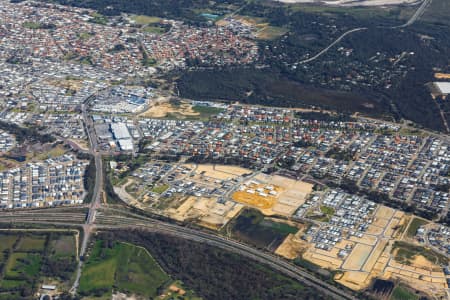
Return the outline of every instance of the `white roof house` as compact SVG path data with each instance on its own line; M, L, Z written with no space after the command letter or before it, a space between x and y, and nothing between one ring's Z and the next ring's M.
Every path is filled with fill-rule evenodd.
M438 89L440 93L445 95L450 94L450 82L434 82L435 85Z

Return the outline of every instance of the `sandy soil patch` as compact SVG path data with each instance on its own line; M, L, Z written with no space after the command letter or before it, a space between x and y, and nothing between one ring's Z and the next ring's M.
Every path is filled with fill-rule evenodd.
M383 233L384 229L384 227L380 227L373 225L369 225L368 229L367 229L366 233L375 235L379 235Z
M361 244L357 244L345 261L342 267L343 269L354 270L360 270L362 267L366 262L367 258L368 258L373 247L366 245Z
M49 82L48 83L57 87L65 88L65 89L78 92L81 88L83 85L83 80L79 79L67 79L61 80L51 79L47 81Z
M176 209L171 208L166 211L172 218L181 221L189 219L196 220L199 224L208 228L217 230L226 224L241 211L244 206L230 201L223 204L218 202L216 198L196 197L190 196Z
M312 191L313 185L305 182L296 180L281 176L275 175L276 176L271 176L263 174L259 174L254 177L254 181L263 183L267 183L276 186L281 187L281 191L276 196L276 201L272 208L272 213L269 211L265 212L268 214L278 214L288 216L292 215L300 205L304 203L306 198Z
M374 236L369 235L365 234L363 234L363 236L361 238L357 237L354 236L350 237L350 241L356 242L357 243L366 244L372 246L374 246L377 242L377 238Z
M235 166L219 165L215 165L215 171L229 174L236 176L241 176L245 174L249 174L252 173L252 170L240 167Z
M203 176L209 177L220 180L230 180L241 176L244 174L249 174L253 172L248 169L238 167L230 166L219 165L205 164L200 164L202 165L197 165L196 174L203 174ZM192 169L196 169L194 165L184 165Z
M378 227L383 228L387 226L389 222L389 219L387 219L383 218L375 217L371 225Z
M366 272L371 272L382 253L384 249L387 244L387 241L383 241L385 240L381 241L377 244L372 252L364 265L362 270Z
M379 219L390 219L394 216L395 210L391 208L381 205L380 205L376 213L375 217Z
M111 299L114 300L137 300L136 296L132 295L127 295L123 293L118 292L113 294Z
M314 263L322 268L328 269L332 269L333 270L339 268L342 264L342 260L324 255L315 253L316 252L307 251L307 252L303 254L303 258L310 261Z
M276 195L277 195L281 192L281 188L273 185L261 184L250 183L245 186L241 186L240 190L233 193L232 198L235 201L254 207L262 209L269 209L273 207L277 201ZM271 193L276 193L275 195L271 195Z
M386 230L384 234L385 237L392 237L394 233L398 228L398 227L400 220L395 218L393 218L390 223L390 224Z
M339 279L335 278L336 281L345 286L353 290L360 290L366 287L367 287L367 281L369 274L365 273L366 272L352 271L346 271Z
M181 102L181 104L177 106L173 105L168 102L160 102L156 101L149 109L139 115L140 117L153 118L163 118L167 117L171 114L175 114L181 117L198 116L201 114L194 111L191 104L187 102Z
M444 73L435 73L434 75L436 79L450 79L450 74Z
M309 247L309 245L301 240L297 239L294 234L289 234L285 239L281 245L276 249L275 253L286 258L290 259L294 259L296 258Z

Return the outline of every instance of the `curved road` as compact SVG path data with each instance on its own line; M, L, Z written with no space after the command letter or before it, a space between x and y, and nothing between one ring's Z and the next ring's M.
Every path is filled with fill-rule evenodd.
M366 30L369 28L363 27L358 27L360 28L355 28L348 31L344 33L328 46L318 53L312 57L298 62L299 64L303 64L308 63L315 60L324 54L337 44L344 38L348 35L359 31Z
M358 27L360 28L355 28L348 31L344 33L329 45L318 53L312 57L298 62L298 64L303 64L308 63L315 60L327 52L334 46L337 44L344 38L348 35L357 32L369 29L365 27ZM390 27L391 29L403 28L407 27L415 23L424 13L427 7L431 4L432 0L423 0L422 4L419 7L406 23L403 24L398 26Z
M392 28L402 28L407 27L415 23L424 13L427 7L431 4L432 0L424 0L417 10L416 11L406 23L402 25L394 27Z

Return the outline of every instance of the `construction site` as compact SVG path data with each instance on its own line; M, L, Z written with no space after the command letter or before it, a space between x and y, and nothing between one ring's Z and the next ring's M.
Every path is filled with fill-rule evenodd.
M258 174L258 175L240 185L237 191L232 196L233 200L242 204L259 209L264 215L280 215L289 217L296 211L299 206L303 204L307 196L312 191L313 185L305 182L292 179L276 175L275 176L271 176L263 174Z
M379 205L371 217L370 225L362 235L349 237L345 234L341 241L329 250L320 249L304 238L307 231L307 227L297 233L288 236L275 252L279 255L291 259L299 257L323 269L339 272L335 275L334 280L351 289L360 291L369 288L375 278L402 282L428 294L437 295L444 295L447 288L447 279L442 267L438 260L430 261L430 254L426 257L420 253L427 253L428 249L415 249L415 245L402 241L407 240L406 232L410 225L411 218L403 212L385 206ZM419 252L408 252L412 247ZM442 259L440 255L434 254ZM404 259L405 255L409 259Z

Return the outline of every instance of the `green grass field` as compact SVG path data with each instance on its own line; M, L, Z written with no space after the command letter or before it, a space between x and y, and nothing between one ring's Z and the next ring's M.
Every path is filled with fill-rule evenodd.
M15 235L0 234L0 242L1 240L0 247L0 252L2 252L8 249L11 249L15 242L17 241L18 237Z
M334 215L335 211L334 208L326 206L321 206L320 208L321 212L327 215Z
M257 38L263 40L274 40L287 33L288 31L288 29L282 27L272 26L268 26L263 28L257 32Z
M37 22L32 22L26 21L28 22L24 22L23 25L25 28L32 29L39 29L41 26L41 24Z
M157 263L148 253L145 249L127 244L120 244L122 254L119 258L116 280L117 280L117 286L119 290L132 292L152 298L156 298L158 288L168 281L170 278L160 267Z
M102 290L104 296L110 296L113 286L119 290L128 293L132 293L151 298L156 297L158 288L168 281L170 278L144 249L132 245L121 243L117 243L111 248L107 248L104 241L98 241L94 246L89 258L83 271L80 281L80 293L85 294L97 293Z
M407 243L406 242L396 241L393 246L392 250L398 249L395 256L395 260L401 263L409 264L409 261L419 254L423 256L428 260L438 265L444 265L448 264L448 258L428 248Z
M275 222L269 220L265 220L261 222L262 227L263 226L265 226L269 227L282 234L294 234L298 232L298 228L291 226L290 225L285 223Z
M163 28L158 26L145 26L143 30L148 33L158 34L162 34L166 32L167 31Z
M169 187L169 185L165 184L163 185L158 185L152 188L152 192L159 194L161 194L166 191Z
M32 277L36 276L39 272L41 264L41 256L37 254L25 253L19 252L17 253L13 253L6 264L5 277L11 279L23 278L24 276Z
M199 119L200 118L208 118L214 115L216 115L224 111L223 110L222 108L221 108L205 106L193 106L192 108L194 112L200 113Z
M411 222L407 230L407 236L410 237L414 237L419 227L425 225L429 223L428 221L414 217L414 218Z
M5 293L12 296L5 299L23 299L25 294L29 300L29 293L36 293L39 282L50 280L55 280L63 286L69 286L68 283L76 266L74 234L64 234L44 232L40 233L36 233L14 232L15 233L0 234L0 253L1 263L4 264L3 271L0 275L0 300ZM16 292L20 297L15 297ZM49 243L45 242L49 239Z
M39 252L44 250L46 239L44 235L44 237L36 236L24 236L20 241L18 246L16 250L22 252Z
M22 280L14 280L4 279L1 281L0 288L1 288L6 290L19 288L22 287L26 284L26 281Z
M419 299L419 296L414 293L410 290L400 285L398 285L393 291L391 295L390 300L412 300Z
M144 15L133 15L130 17L136 24L145 25L157 23L161 21L161 18L157 17L148 16Z
M71 235L63 235L51 241L51 248L53 255L57 257L64 256L74 256L76 251L75 252L76 247L75 242L75 237Z

